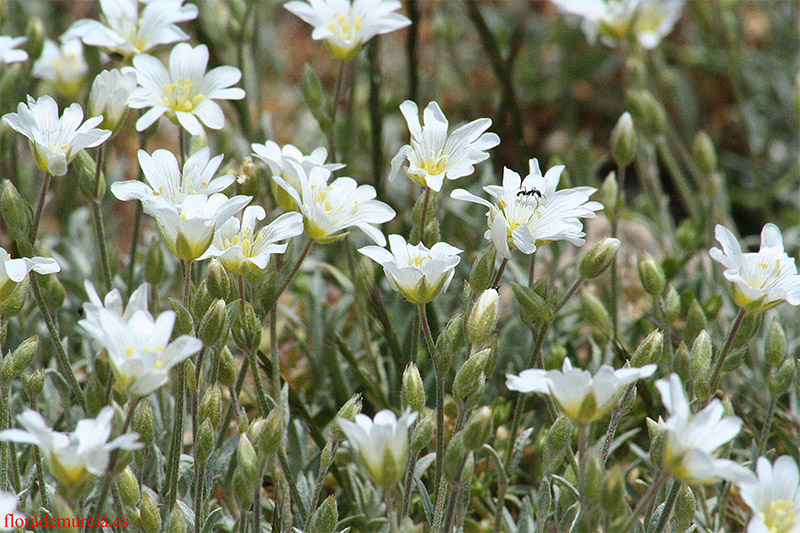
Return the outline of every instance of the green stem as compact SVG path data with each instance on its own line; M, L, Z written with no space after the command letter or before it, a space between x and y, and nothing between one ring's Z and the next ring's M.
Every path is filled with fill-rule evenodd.
M115 448L111 453L105 477L103 475L101 488L94 512L98 515L102 514L103 509L105 502L113 477L113 473L119 454L119 448ZM134 412L140 398L132 398L129 402L129 406L127 415L119 435L124 435L127 431L133 418Z
M167 479L168 481L167 504L166 509L171 510L174 506L177 499L179 468L179 460L183 443L184 402L185 388L185 361L184 361L175 366L175 396L174 421L171 446L167 463L168 467Z
M662 470L660 470L645 496L639 501L628 519L623 526L617 530L622 531L633 531L633 525L637 518L642 512L657 495L667 478L667 474Z
M746 314L745 309L740 309L728 334L726 341L717 358L710 383L710 390L712 394L716 391L722 372L725 360L729 354L734 339L739 329Z
M622 398L617 406L612 413L611 418L604 442L601 454L601 464L605 467L609 453L611 444L613 440L619 422L622 416L624 407L627 403L634 389L635 384L630 384L627 388Z
M106 292L110 292L112 288L112 277L105 236L104 220L101 207L100 188L100 180L104 156L104 148L101 144L98 148L95 173L95 186L94 195L91 202L95 231L101 258L101 262Z
M383 115L381 111L380 87L381 83L379 39L377 35L371 41L367 50L369 81L369 106L371 137L371 152L372 160L373 182L379 195L383 193L382 179L383 171L383 138L382 134L383 124Z
M435 371L436 389L436 449L434 483L434 498L437 502L441 489L442 471L444 452L444 377L439 366L434 341L432 337L426 314L425 304L418 304L418 312L423 332L423 336Z
M391 487L384 487L384 497L387 509L387 514L389 518L390 526L390 533L399 533L398 521L396 513L394 508Z
M278 449L278 456L281 468L290 490L292 498L297 506L300 515L303 522L305 522L307 515L306 509L292 474L285 451L282 449Z
M4 440L0 442L0 489L7 491L9 486L8 473L8 464L9 466L8 451L9 443ZM9 387L4 384L0 384L0 430L5 430L9 428Z
M262 416L266 417L269 412L269 403L266 397L266 393L264 387L258 367L256 357L256 348L248 347L247 354L254 382L256 393L256 398L259 411Z
M265 312L270 312L277 303L278 300L296 274L300 267L302 262L310 249L314 241L310 239L306 241L306 242L302 250L293 266L278 288L275 294L265 307Z
M421 215L420 221L419 232L419 242L424 244L424 237L427 214L430 199L431 189L426 186Z
M413 491L413 478L419 452L415 452L409 448L408 466L404 486L402 507L399 519L402 524L409 512L411 495Z
M656 533L661 533L667 524L669 517L670 516L681 487L681 482L677 479L673 482L657 524L653 532Z
M498 287L503 274L508 262L508 258L504 258L502 261L500 266L492 283L492 287ZM529 278L532 279L532 272L533 268L532 267L529 273Z
M772 424L774 414L777 404L778 398L778 394L772 394L766 415L765 416L765 420L759 437L757 457L763 456L766 452L767 444Z
M29 233L29 239L31 248L35 249L35 243L37 235L46 195L50 185L52 177L49 173L45 172L43 181L35 212L33 224Z
M331 113L331 124L328 136L330 156L332 162L338 161L336 150L336 121L338 109L344 82L345 70L347 62L342 60L339 65L337 76L333 101L333 105Z

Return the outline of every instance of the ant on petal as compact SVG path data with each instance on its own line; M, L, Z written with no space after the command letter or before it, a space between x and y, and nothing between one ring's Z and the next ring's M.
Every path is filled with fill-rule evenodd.
M543 196L542 192L536 188L531 188L533 189L528 190L524 188L519 188L521 189L517 192L517 196L522 196L529 197L533 196L541 200Z

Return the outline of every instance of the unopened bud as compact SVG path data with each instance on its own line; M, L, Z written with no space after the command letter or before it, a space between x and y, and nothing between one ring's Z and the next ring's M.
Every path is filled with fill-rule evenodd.
M71 524L77 524L78 522L69 504L57 494L56 494L51 502L51 515L57 523L66 524L66 527L59 527L59 531L66 533L79 533L80 528Z
M435 346L438 359L434 362L438 368L441 374L446 373L449 368L456 353L460 350L465 338L464 329L464 318L462 313L458 313L450 319L442 332L437 339Z
M429 444L433 436L435 426L431 416L427 416L423 417L417 422L412 431L411 444L411 449L414 453L418 453Z
M232 354L227 346L221 350L219 357L220 357L219 366L218 380L224 387L233 387L237 377L237 370L235 361Z
M600 462L599 454L591 449L586 452L582 462L584 471L584 482L583 487L584 495L591 501L598 502L602 494L604 469Z
M56 275L42 275L31 273L33 275L38 276L41 288L42 295L47 307L52 310L55 311L62 308L66 295L66 291Z
M424 387L418 368L412 361L406 368L402 376L401 397L401 403L403 408L409 407L412 411L421 411L425 404L426 398Z
M29 19L26 31L27 40L23 48L27 51L31 64L37 60L41 55L43 49L45 38L45 34L44 25L42 19L38 17L34 17Z
M96 163L92 157L85 150L78 153L73 162L78 174L78 186L82 193L88 200L92 201L96 198L102 198L105 194L105 179L101 173L96 177ZM99 184L96 183L96 178L100 180ZM94 192L97 188L97 193Z
M445 478L449 483L454 483L460 474L464 457L467 452L463 438L463 432L459 432L451 438L444 456L443 469Z
M198 336L206 347L210 347L218 343L223 335L226 324L226 305L224 300L218 298L209 308L206 312L198 328Z
M196 367L194 361L189 359L184 362L184 376L185 382L187 389L193 392L197 391L197 378Z
M767 334L764 353L766 361L770 366L775 367L779 365L786 356L787 350L786 336L779 321L776 317L771 323Z
M162 522L158 507L148 493L144 492L142 495L139 509L139 523L142 529L148 533L157 533L161 530Z
M157 286L163 278L164 272L164 261L161 241L157 238L152 239L148 248L145 266L145 278L147 282L154 286Z
M496 289L491 288L484 291L475 303L469 318L467 330L471 341L475 344L479 344L491 336L495 329L499 315L499 294Z
M459 369L456 374L453 384L453 396L458 402L473 405L482 393L485 385L485 379L484 368L489 355L490 349L484 349L470 357Z
M639 344L630 360L631 366L637 368L649 364L658 363L662 353L664 339L661 330L654 330Z
M487 406L483 406L473 414L464 430L464 444L467 449L473 451L480 449L489 438L493 426L492 413L491 409Z
M620 515L624 510L626 489L624 473L619 465L615 464L608 470L601 501L604 508L608 511L610 516Z
M0 314L6 317L10 317L18 315L22 309L26 301L29 290L29 280L26 276L23 280L15 284L12 282L7 282L0 296ZM10 290L5 289L10 286Z
M734 336L732 343L732 348L735 349L746 346L752 338L754 338L758 331L763 317L763 313L755 312L749 312L744 317L738 330Z
M338 420L344 420L353 421L356 415L361 412L362 404L361 395L356 392L340 409L335 418L335 422L333 426L335 437L339 440L344 440L346 437L344 433L339 426Z
M31 400L35 400L42 392L44 384L44 372L40 369L37 368L32 372L28 374L23 374L23 386L26 393Z
M676 531L686 531L690 528L694 521L696 509L696 498L691 488L688 484L683 483L679 491L675 505Z
M666 124L666 115L663 107L648 90L639 90L637 91L629 91L628 96L632 105L632 111L636 116L636 120L642 129L651 134L658 134L664 131Z
M239 347L244 350L251 350L259 346L261 339L261 322L257 316L250 302L238 300L239 306L231 331L236 342Z
M693 145L693 152L698 166L700 170L705 176L710 176L716 170L717 164L717 156L713 142L708 134L704 131L699 131L695 137Z
M650 254L645 252L639 255L637 262L639 277L643 287L647 293L653 296L657 296L661 295L665 287L666 282L664 273L661 267Z
M225 300L229 296L231 282L221 262L215 259L211 261L207 279L207 286L211 297Z
M241 468L236 468L233 478L233 491L236 502L243 509L249 509L253 500L253 483L248 482L241 470Z
M686 347L685 343L681 342L675 351L673 362L673 371L678 374L682 381L686 382L691 378L690 371L690 359L691 359L688 348Z
M258 476L258 470L255 450L251 443L245 434L240 434L237 450L237 457L239 466L246 481L251 484L257 480Z
M139 502L140 494L138 481L129 465L121 473L118 477L118 482L121 496L124 503L129 506L136 506Z
M604 304L593 294L587 290L582 290L580 297L582 306L581 310L585 319L591 326L592 333L596 340L601 343L608 339L611 329L611 325L610 316Z
M281 410L276 408L271 410L264 422L258 439L255 443L258 447L258 451L265 457L269 457L278 451L283 439L284 431L284 425Z
M708 326L706 316L698 302L693 299L688 311L686 320L685 333L687 341L696 338L701 331L706 330Z
M175 339L182 335L192 335L194 331L193 319L191 315L181 302L173 298L168 298L168 303L170 307L176 314L176 318L172 333L171 340Z
M200 411L200 420L210 419L213 426L217 426L221 423L222 405L222 395L220 389L216 385L212 385L207 390L202 400Z
M554 470L560 460L564 455L566 449L571 438L572 428L572 424L568 417L564 415L560 415L550 428L545 439L543 456L544 460L543 464L546 465L550 472Z
M27 239L30 223L28 208L25 202L12 182L8 179L4 179L0 188L0 213L10 234L18 241Z
M681 304L680 303L680 297L674 287L670 285L667 290L665 298L665 308L668 322L672 323L676 320L680 313Z
M592 279L598 276L608 268L615 258L620 246L620 240L613 238L606 238L599 242L586 253L582 259L579 266L579 273L585 279Z
M187 528L183 514L179 506L175 504L169 514L165 528L165 533L186 533Z
M4 360L2 368L2 381L6 384L10 383L13 378L20 376L29 365L38 352L39 348L39 337L35 335L23 341L11 355Z
M139 439L141 443L149 444L153 442L155 431L153 413L149 401L145 400L139 403L134 414L133 425L134 431L139 434Z
M650 456L652 463L658 467L662 466L663 456L663 450L665 431L658 423L648 417L646 420L648 430L650 437Z
M208 309L215 300L215 298L209 293L207 280L203 280L193 293L191 308L193 316L200 320L204 316Z
M691 351L690 371L693 377L695 394L700 401L705 401L710 395L711 363L713 352L712 342L710 337L707 332L704 330L699 333L692 346Z
M636 136L632 117L629 112L624 112L620 117L617 123L611 133L611 147L613 157L618 166L623 167L627 166L632 160L635 154L636 144Z
M308 531L323 533L334 533L338 520L338 509L335 496L330 494L323 502L320 506L314 513L309 523Z
M213 451L215 446L215 435L214 426L211 420L207 418L201 423L197 432L195 444L195 460L200 463L205 462Z
M481 253L474 263L470 274L469 283L471 290L477 293L487 290L494 276L494 266L496 258L496 250L494 245L490 244Z
M606 217L613 218L617 211L619 199L619 187L616 177L616 173L611 171L604 180L601 186L602 203L605 209Z
M783 360L783 362L775 373L774 379L770 380L770 391L772 394L779 395L788 391L792 384L795 374L795 367L794 362L790 359Z
M529 327L533 327L536 323L548 320L550 316L550 310L547 301L533 289L516 283L512 283L512 288L519 305L520 316L524 324Z

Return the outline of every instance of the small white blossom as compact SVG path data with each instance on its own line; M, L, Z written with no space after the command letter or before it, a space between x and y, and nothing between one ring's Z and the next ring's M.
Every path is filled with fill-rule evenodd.
M738 242L730 230L718 224L715 229L715 235L723 250L712 248L709 253L712 258L726 267L723 276L733 284L732 295L738 305L749 311L764 311L785 301L792 305L800 305L800 280L794 258L790 258L785 252L781 232L775 224L766 224L762 229L760 250L756 253L743 253Z
M83 55L83 48L81 42L76 39L65 40L60 47L54 40L46 39L41 55L33 65L32 76L51 82L58 92L68 98L76 98L83 89L85 77L88 71L88 66Z
M463 251L444 242L435 243L429 250L423 243L409 245L401 235L389 235L390 251L378 246L369 246L359 249L360 252L383 266L385 274L391 288L399 292L412 303L421 304L430 301L442 290L446 290L454 275L455 269L461 258L457 255Z
M111 135L110 131L96 128L102 121L103 117L92 117L83 122L83 110L79 104L74 103L64 110L60 119L58 113L58 107L54 99L46 94L35 100L28 95L28 103L19 103L16 113L6 113L2 119L12 128L29 139L30 148L39 169L54 176L62 176L66 174L68 165L78 153L86 148L95 147L103 143Z
M147 283L140 285L130 296L127 306L124 306L122 297L118 289L114 289L106 294L105 298L101 300L93 285L89 280L85 280L84 285L89 301L84 304L85 320L94 323L97 328L101 327L99 320L100 310L106 310L114 313L124 321L128 321L136 311L148 311L148 289L149 287Z
M668 380L664 379L656 382L656 386L661 393L662 401L670 416L663 425L666 431L663 449L663 462L668 471L678 479L687 483L701 485L714 483L722 479L733 481L745 480L751 475L748 470L731 460L715 458L713 454L717 449L735 437L741 429L742 420L737 417L723 417L724 411L722 403L715 398L697 414L692 415L680 378L675 374L671 374Z
M474 165L487 159L489 155L486 151L498 145L501 139L494 133L485 133L491 124L491 120L487 118L478 119L459 127L448 134L449 123L436 102L430 102L423 113L424 125L421 125L417 105L411 101L406 101L401 104L400 109L407 122L411 136L410 144L403 146L392 160L390 179L394 179L403 169L411 180L436 192L440 191L445 178L452 180L467 176L474 172Z
M247 206L243 213L241 223L238 218L232 217L219 227L216 231L212 244L200 260L211 257L217 257L225 269L237 275L245 275L257 269L265 269L272 254L284 253L288 244L278 242L302 234L304 229L303 216L298 212L286 213L256 232L255 228L256 222L264 219L267 215L261 206Z
M78 422L74 431L70 433L56 432L49 428L43 418L38 412L28 409L16 418L25 430L11 429L0 432L0 440L31 444L38 446L53 476L61 482L70 486L82 484L94 476L104 475L108 465L110 452L115 449L134 450L142 447L137 433L128 433L120 436L109 442L114 414L114 409L106 405L95 419L84 419Z
M136 121L136 130L142 131L148 128L159 118L164 115L193 135L200 135L204 132L201 123L213 130L223 129L225 122L225 117L221 108L214 100L238 100L245 97L244 90L231 86L240 81L241 71L233 66L220 66L206 73L209 56L208 48L203 44L193 48L188 43L180 43L173 48L170 54L168 70L158 59L149 55L138 55L133 60L133 70L136 74L139 85L130 97L129 106L135 109L150 108Z
M535 392L550 395L565 415L577 423L586 424L602 417L617 405L627 386L637 380L651 376L656 371L656 365L652 364L637 368L624 368L615 370L609 365L603 365L593 376L589 371L572 367L570 360L565 358L561 370L527 369L518 375L507 374L506 386L511 390L527 393Z
M11 531L17 529L15 525L11 520L25 519L24 515L17 511L17 506L19 502L18 496L12 493L7 493L0 490L0 516L3 520L0 523L0 531Z
M48 274L60 272L60 267L56 260L51 258L38 257L26 258L18 258L12 259L10 255L4 248L0 247L0 302L9 296L16 287L17 283L21 282L31 270L40 274Z
M772 466L766 457L760 457L757 462L757 480L754 476L738 483L741 497L754 513L748 525L748 533L800 533L800 478L797 465L791 456L780 456Z
M90 91L88 108L91 115L95 116L102 115L103 119L101 126L115 132L121 124L127 112L127 105L129 97L137 85L136 76L132 71L124 73L115 69L108 71L103 71L95 78Z
M26 51L17 49L17 47L23 44L27 41L27 37L20 37L0 36L0 64L7 64L16 62L25 61L28 59L28 55Z
M151 0L139 11L139 0L99 0L105 23L90 19L78 20L68 31L66 36L81 38L85 44L99 47L106 51L128 56L146 52L158 45L173 43L189 39L189 35L180 29L176 23L192 20L198 16L198 7L192 4L183 5L184 0Z
M344 419L339 419L338 423L354 450L360 457L372 479L381 486L390 487L399 481L405 473L408 454L408 430L417 418L417 413L407 411L398 420L391 410L382 410L375 415L374 420L363 414L356 415L354 422Z
M360 50L362 45L374 36L391 32L409 25L411 22L406 16L393 12L401 8L401 3L396 0L352 0L314 0L307 1L290 1L284 7L315 28L311 37L316 40L325 39L327 46L336 57L346 61L354 58Z
M382 245L386 243L384 235L372 225L386 222L394 218L395 212L389 205L375 199L376 195L375 189L368 185L360 185L350 177L341 177L328 184L329 170L316 166L307 174L300 164L290 160L289 162L300 181L300 189L293 187L282 177L273 175L273 180L290 195L303 215L306 235L316 242L329 243L345 237L347 228L356 227L360 229L375 242Z
M660 43L661 39L671 32L683 9L686 0L553 0L560 10L566 13L583 18L582 29L588 41L594 44L599 34L603 43L612 46L622 39L636 39L644 49L653 49Z
M530 159L529 164L529 174L522 180L520 175L508 168L504 169L502 186L491 185L483 188L493 198L494 203L461 189L452 190L451 198L480 204L488 208L487 221L489 229L485 232L485 238L493 243L499 255L507 259L511 257L511 252L516 249L525 254L531 254L536 251L537 247L552 241L565 240L577 246L584 245L584 234L581 218L594 218L603 205L588 199L597 189L590 187L579 187L556 190L564 167L556 166L549 169L543 177L536 159Z

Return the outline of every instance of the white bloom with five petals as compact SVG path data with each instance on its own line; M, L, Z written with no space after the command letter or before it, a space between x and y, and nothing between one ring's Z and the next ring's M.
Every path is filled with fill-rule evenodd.
M203 44L193 48L188 43L180 43L173 48L170 54L168 70L158 59L149 55L138 55L133 60L133 70L136 74L139 86L133 91L128 104L133 109L150 108L136 121L136 130L142 131L148 128L159 118L164 115L194 136L204 133L202 124L213 130L223 129L225 122L225 117L221 108L214 100L238 100L245 97L244 90L231 86L240 81L241 71L233 66L220 66L206 73L209 56L208 48Z
M28 409L16 418L24 429L10 429L0 432L0 440L31 444L38 446L53 476L61 482L69 486L79 485L91 479L91 475L98 476L105 474L111 451L116 449L127 450L135 450L142 447L137 433L127 433L108 442L112 432L113 408L106 405L95 419L84 419L78 422L74 431L70 433L56 432L49 428L43 418L38 412Z
M723 276L733 283L732 291L733 297L737 304L749 311L764 311L785 301L792 305L800 305L800 279L794 259L785 254L781 232L775 224L766 224L762 229L760 250L756 253L743 253L738 242L730 230L721 225L716 226L715 235L723 250L712 248L709 253L712 258L726 267Z
M0 302L7 298L20 282L24 280L31 270L40 274L47 274L56 273L61 270L59 265L55 259L42 257L22 258L12 258L4 248L0 247Z
M652 364L637 368L624 368L615 370L609 365L602 365L593 376L589 371L578 368L573 368L569 359L565 358L561 370L528 369L523 371L518 375L507 374L506 386L511 390L527 393L534 392L551 396L564 414L577 423L584 424L598 420L616 406L628 385L640 379L651 376L656 371L656 365Z
M388 235L390 251L378 246L369 246L359 249L359 252L374 260L382 266L391 288L399 292L412 303L421 304L430 301L441 291L446 290L454 275L455 268L459 263L461 250L445 242L436 243L429 249L422 243L410 246L401 235Z
M406 101L401 104L400 109L408 124L411 136L410 144L403 146L392 160L390 179L394 179L403 169L411 180L436 192L440 191L445 178L452 180L467 176L473 173L474 165L487 159L489 155L486 151L498 145L501 139L494 133L485 133L491 124L491 120L487 118L478 119L461 126L448 134L449 123L436 102L430 102L423 113L424 126L420 124L418 108L414 102Z
M741 497L754 513L748 525L748 533L800 533L800 477L795 460L789 456L780 456L772 466L766 457L760 457L757 462L757 478L753 476L738 483Z
M585 244L582 218L596 218L596 212L603 208L602 204L588 199L597 189L590 187L579 187L556 190L564 166L551 167L543 176L536 159L530 159L529 164L529 174L523 179L515 172L505 167L502 186L488 186L483 189L493 198L494 204L463 189L452 190L451 198L479 204L488 208L487 221L489 228L484 235L486 239L492 241L499 255L507 259L511 257L511 252L516 249L525 254L531 254L536 251L537 247L552 241L565 240L577 246Z
M100 145L111 135L111 131L95 128L103 121L103 117L93 117L83 121L83 110L79 104L74 103L64 110L60 119L58 113L58 107L54 99L46 94L35 100L28 95L28 103L18 103L17 113L6 113L2 119L12 128L29 139L30 148L39 169L54 176L62 176L66 174L68 165L82 150Z
M666 431L663 448L663 462L668 471L678 479L687 483L701 485L714 483L722 479L736 481L747 479L752 475L748 470L731 460L713 457L714 452L737 435L742 427L742 420L737 417L723 417L724 411L722 403L715 398L697 414L692 415L681 381L677 374L670 374L669 379L657 380L656 385L661 394L662 401L670 416L663 425Z
M118 129L128 110L128 99L137 85L136 76L132 71L124 73L115 69L108 71L103 71L95 78L90 91L88 108L90 114L95 116L103 115L102 127L114 131Z
M374 36L391 32L411 24L409 18L394 12L402 7L398 0L352 0L316 0L298 1L287 2L284 7L314 27L312 38L316 40L325 39L327 46L336 57L342 60L349 60L354 58L360 50L362 45Z
M173 43L189 39L189 35L180 29L175 23L196 19L199 9L193 4L183 5L184 0L151 0L139 11L139 0L100 0L100 5L103 15L104 22L88 19L78 20L67 32L66 36L81 38L85 44L99 47L106 51L128 56L146 52L158 45Z
M28 59L28 55L26 51L17 49L17 47L23 44L27 41L27 37L20 37L0 36L0 64L7 64L16 62L25 61Z
M41 79L51 82L58 92L68 98L76 98L83 89L85 76L89 69L83 55L83 47L79 39L67 39L60 45L48 38L44 44L41 55L33 65L32 76Z

